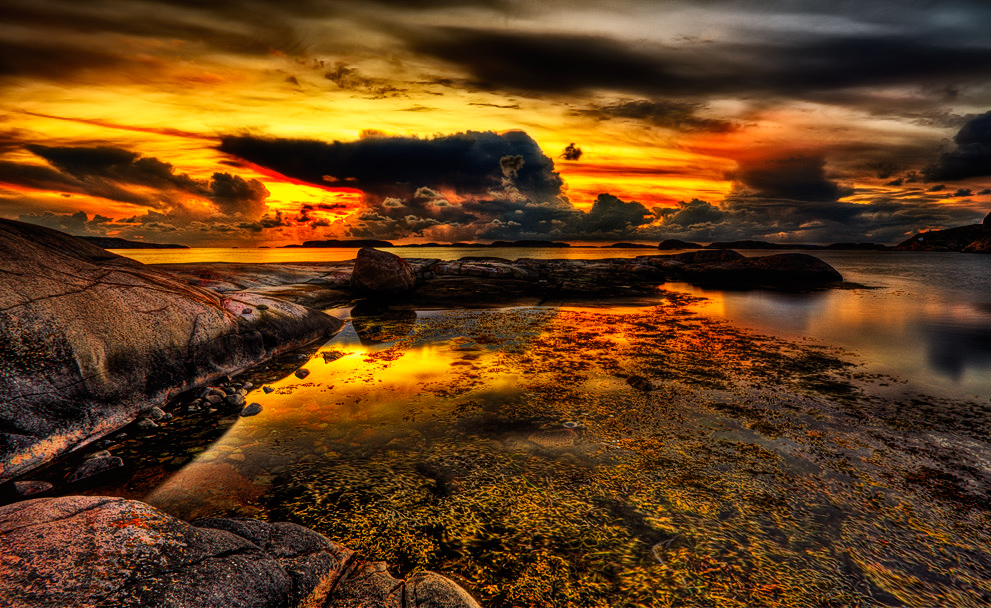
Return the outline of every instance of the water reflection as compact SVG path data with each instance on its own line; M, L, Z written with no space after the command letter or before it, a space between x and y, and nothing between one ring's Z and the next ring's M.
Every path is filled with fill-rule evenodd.
M791 344L741 331L693 312L674 298L651 308L539 308L421 313L408 331L408 314L386 331L391 311L359 311L348 328L304 363L305 377L293 374L252 391L247 399L264 405L260 415L242 420L145 500L178 516L239 515L299 521L393 566L400 574L427 567L455 576L490 606L746 606L875 605L877 597L892 605L978 605L991 591L984 575L991 567L987 515L990 450L986 440L968 433L991 424L991 412L968 403L918 402L938 415L914 415L900 403L860 394L851 368L826 348ZM650 379L652 389L638 389L626 380L633 375ZM375 328L369 341L362 324ZM821 322L812 314L801 323Z
M696 307L700 311L758 331L793 339L811 338L847 349L870 370L910 380L915 389L949 395L977 397L991 393L991 316L977 303L964 298L954 299L952 292L922 297L913 289L883 287L871 289L840 290L811 294L786 294L761 291L739 292L704 289L685 284L668 284L666 288L704 298Z
M390 309L389 305L368 301L363 301L351 309L350 316L352 326L364 345L372 345L396 341L408 335L412 330L416 322L417 316L415 310L400 310Z

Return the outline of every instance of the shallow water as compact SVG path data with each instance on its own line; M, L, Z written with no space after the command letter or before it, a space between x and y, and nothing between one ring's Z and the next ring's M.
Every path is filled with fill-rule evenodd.
M641 308L516 308L499 310L366 313L355 311L346 330L303 362L306 378L290 375L253 391L247 399L264 405L261 415L236 420L227 433L166 480L148 488L144 500L182 517L237 515L298 521L390 565L401 574L427 567L455 577L488 606L985 606L991 599L991 558L987 508L991 455L984 431L991 422L991 407L973 402L921 398L911 407L883 395L898 380L874 376L824 346L792 343L739 330L694 311L692 298L677 297Z
M991 396L991 256L932 252L807 251L836 267L848 281L867 285L873 289L835 290L810 294L786 294L757 290L740 292L702 289L688 285L668 284L665 288L707 298L697 309L704 314L791 339L811 338L849 349L874 371L910 379L921 390L959 397L979 398ZM354 259L358 249L271 249L122 250L117 252L148 263L165 263L217 261L248 262L335 261ZM475 256L592 259L673 253L647 249L578 247L562 248L442 248L387 248L404 257L455 259L465 256ZM769 255L774 251L742 251L746 256Z

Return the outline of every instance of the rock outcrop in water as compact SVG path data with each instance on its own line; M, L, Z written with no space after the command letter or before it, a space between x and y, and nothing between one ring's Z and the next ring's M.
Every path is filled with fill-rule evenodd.
M991 213L984 220L982 224L977 224L941 230L929 231L917 234L894 247L895 250L914 251L942 251L976 253L991 253Z
M307 528L289 523L271 523L248 519L205 519L190 525L143 503L116 498L72 496L36 499L0 507L0 596L9 608L48 606L147 608L179 606L186 608L292 608L301 607L346 608L369 607L396 608L478 608L478 604L459 586L438 574L423 571L402 582L390 576L382 563L362 562L352 551Z
M401 297L408 305L480 306L504 304L513 301L556 301L564 299L593 299L656 294L658 286L669 280L738 288L808 289L831 287L843 281L842 276L828 264L806 254L785 254L748 258L732 250L697 250L675 255L658 255L591 260L522 258L514 261L491 257L467 257L456 260L405 258L414 279L413 288ZM318 307L343 306L368 293L352 289L354 261L340 262L275 264L241 264L203 263L162 265L163 269L194 284L234 295L241 293L273 295L295 302ZM376 280L387 280L390 269L379 265L375 271ZM403 286L409 281L405 270L399 270ZM387 297L394 300L399 292Z
M373 297L393 296L405 294L412 290L415 284L415 276L411 267L404 259L390 253L380 251L376 249L365 247L359 250L355 260L350 282L351 289L357 294Z
M238 371L277 354L337 333L343 324L329 315L284 301L244 292L224 295L191 285L174 277L60 232L20 222L0 220L0 425L0 482L9 480L79 446L123 426L176 393Z

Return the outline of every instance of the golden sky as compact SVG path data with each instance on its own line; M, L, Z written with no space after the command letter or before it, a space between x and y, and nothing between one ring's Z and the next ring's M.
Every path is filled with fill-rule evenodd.
M732 240L899 242L917 230L975 223L991 209L991 8L980 2L772 2L656 2L390 1L355 3L308 0L197 3L186 0L6 0L0 17L0 215L84 234L203 246L280 245L315 239L372 238L402 242L463 241L529 238L580 241Z

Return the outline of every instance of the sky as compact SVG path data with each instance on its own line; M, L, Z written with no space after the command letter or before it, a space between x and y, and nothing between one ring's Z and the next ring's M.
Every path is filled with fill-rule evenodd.
M203 246L277 246L319 239L375 238L400 243L541 239L589 243L758 239L779 242L900 242L918 231L978 223L991 209L991 3L981 1L653 0L363 0L213 0L5 0L0 6L0 216L41 224L76 234Z

